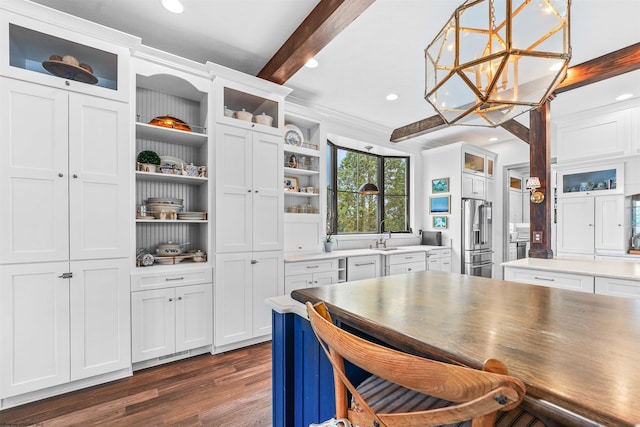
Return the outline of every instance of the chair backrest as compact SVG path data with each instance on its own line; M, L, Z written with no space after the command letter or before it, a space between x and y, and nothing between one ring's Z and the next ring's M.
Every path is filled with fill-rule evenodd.
M334 325L324 303L313 304L306 302L307 310L312 328L326 352L333 366L336 395L336 418L347 418L353 423L361 422L365 419L382 426L440 425L473 419L473 426L492 425L498 410L510 410L519 405L525 395L525 386L521 381L508 375L505 365L494 359L487 360L483 371L436 361L408 354L373 343L349 333ZM344 358L372 374L407 388L436 398L456 403L448 407L424 411L393 414L375 413L349 381L344 372ZM351 393L361 409L365 410L364 418L350 410L347 401L347 389Z

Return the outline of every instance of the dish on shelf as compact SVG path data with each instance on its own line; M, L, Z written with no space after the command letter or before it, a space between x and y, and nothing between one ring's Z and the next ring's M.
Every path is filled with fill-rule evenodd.
M92 68L88 65L83 63L79 63L75 57L68 55L62 57L58 55L51 55L49 60L43 61L42 64L47 71L56 76L81 82L90 84L94 84L98 83L98 78L93 73Z
M156 218L153 216L137 216L136 219L143 220L153 220Z
M173 166L181 168L185 166L186 164L187 163L183 160L172 156L160 156L161 164L161 166Z
M147 203L152 204L167 204L182 205L183 203L183 199L179 198L172 198L154 197L150 197L147 199Z
M155 262L162 265L170 265L177 264L183 261L184 259L193 257L190 255L186 255L188 256L160 256L155 257Z
M301 146L303 139L303 135L301 130L294 125L288 124L284 126L285 131L284 136L284 140L286 144L290 145Z
M184 131L190 132L192 131L189 125L183 121L174 117L170 116L159 116L152 119L149 124L157 126L171 128Z
M176 217L180 220L205 220L206 218L206 212L178 212Z

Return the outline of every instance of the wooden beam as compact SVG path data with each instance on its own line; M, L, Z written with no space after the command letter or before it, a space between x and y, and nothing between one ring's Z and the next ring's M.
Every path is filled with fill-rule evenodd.
M259 77L282 85L288 80L310 59L318 53L332 40L376 0L321 0L318 4L257 75Z
M529 143L530 133L530 129L515 120L512 119L502 124L501 127L508 131L515 136L527 143Z
M640 69L640 42L629 46L568 68L567 77L558 86L554 91L555 94L561 93L581 87Z
M561 93L640 69L640 42L569 68L565 80L555 89L554 94ZM436 131L444 127L436 119L437 115L398 128L393 131L390 140L392 142L398 142L421 135ZM516 128L512 120L502 126L524 141L529 142L520 136L507 127ZM524 135L522 130L518 131Z

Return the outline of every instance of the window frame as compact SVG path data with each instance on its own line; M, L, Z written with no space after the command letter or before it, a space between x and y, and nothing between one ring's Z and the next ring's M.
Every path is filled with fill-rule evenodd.
M334 235L351 236L377 234L389 232L409 234L413 232L410 224L411 188L410 183L411 159L409 155L404 156L398 155L379 155L351 148L340 146L327 139L327 149L328 147L327 159L330 163L330 167L328 179L327 192L328 197L327 204L327 216L326 220L328 232ZM376 225L377 231L338 233L338 211L337 164L338 150L343 150L374 157L377 164L377 180L376 185L379 190L377 196L377 218ZM385 190L384 182L385 170L384 159L404 159L406 162L406 169L405 176L406 184L404 197L406 198L405 209L405 216L406 230L390 231L385 229L385 223L380 224L385 218L384 212Z

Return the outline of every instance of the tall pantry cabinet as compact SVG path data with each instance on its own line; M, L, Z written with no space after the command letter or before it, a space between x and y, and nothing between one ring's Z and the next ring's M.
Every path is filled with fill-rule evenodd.
M0 158L0 198L6 202L0 213L0 409L76 388L130 375L129 284L129 190L128 145L129 107L127 102L128 72L128 50L83 36L81 45L75 33L15 14L0 10ZM47 72L41 64L57 52L76 56L86 63L94 64L95 85Z
M215 143L215 229L214 344L215 351L222 351L269 339L271 332L271 313L264 301L270 297L284 294L283 221L284 202L283 187L283 137L281 128L284 121L283 102L289 90L278 85L241 75L213 64L207 64L214 77L214 104L216 120ZM243 120L233 113L244 110L254 116L267 115L272 118L271 123L258 123L253 120Z

